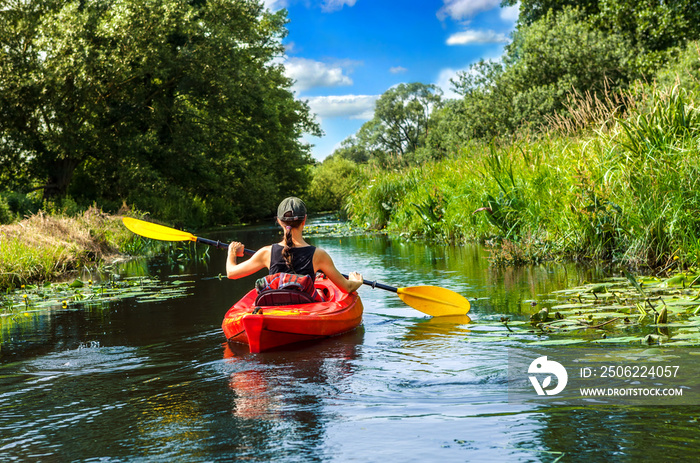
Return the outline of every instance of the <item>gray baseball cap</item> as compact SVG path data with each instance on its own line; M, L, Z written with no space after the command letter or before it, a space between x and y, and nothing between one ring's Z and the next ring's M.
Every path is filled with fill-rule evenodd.
M290 222L304 219L307 214L305 205L303 201L296 197L288 197L282 201L278 207L277 216L279 220ZM284 217L286 213L291 213L291 216Z

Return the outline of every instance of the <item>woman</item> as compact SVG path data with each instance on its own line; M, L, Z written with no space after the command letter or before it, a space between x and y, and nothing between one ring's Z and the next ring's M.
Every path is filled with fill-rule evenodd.
M279 243L264 247L256 252L251 258L241 263L237 263L237 257L243 256L244 250L243 244L234 241L229 246L226 268L228 279L238 279L249 275L268 267L270 275L281 272L308 275L313 279L316 272L322 272L340 289L347 294L357 290L363 283L363 276L356 272L351 272L348 280L338 271L328 253L305 242L303 238L303 230L307 216L305 205L301 199L294 197L288 197L279 204L277 216L277 221L284 231L284 239Z

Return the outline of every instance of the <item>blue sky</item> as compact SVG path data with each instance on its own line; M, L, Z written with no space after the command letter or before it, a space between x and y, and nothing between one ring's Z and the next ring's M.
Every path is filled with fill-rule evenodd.
M518 14L518 7L501 8L499 0L265 0L265 5L272 10L287 8L289 36L284 40L286 51L284 62L287 75L295 81L293 89L298 99L307 100L325 134L321 138L307 136L304 140L314 145L312 151L315 159L322 160L336 149L342 140L355 133L372 115L376 99L388 89L401 83L417 82L440 85L446 97L454 97L448 80L481 59L497 59L510 39Z

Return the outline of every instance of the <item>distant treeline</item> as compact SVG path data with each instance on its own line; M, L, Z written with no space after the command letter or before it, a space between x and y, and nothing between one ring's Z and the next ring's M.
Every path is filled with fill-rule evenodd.
M135 0L46 0L4 2L0 12L0 222L40 209L79 213L92 204L114 212L124 205L148 212L161 219L192 226L234 222L272 214L281 196L301 193L309 181L310 149L300 139L304 132L318 134L319 130L306 104L295 99L281 65L275 60L284 54L281 40L287 32L285 12L270 13L259 0L143 1Z

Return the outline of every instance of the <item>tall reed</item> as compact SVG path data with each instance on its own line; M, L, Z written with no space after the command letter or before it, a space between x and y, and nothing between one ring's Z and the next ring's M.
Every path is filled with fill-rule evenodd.
M496 244L496 249L508 249L513 261L525 261L564 255L579 258L605 259L631 265L667 266L696 263L700 257L700 164L700 113L695 105L699 97L678 87L662 88L648 86L637 88L621 99L591 100L591 96L579 96L589 102L578 102L577 121L546 132L540 136L502 144L471 143L468 148L442 161L399 172L365 169L364 188L357 189L347 202L349 217L359 224L410 237L418 236L454 242L481 240Z

